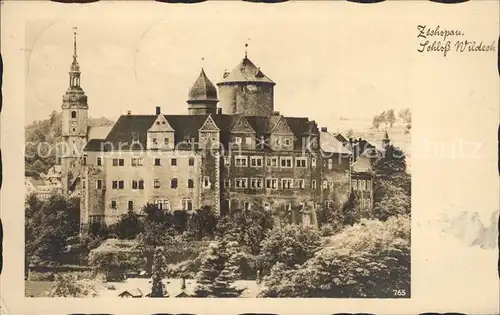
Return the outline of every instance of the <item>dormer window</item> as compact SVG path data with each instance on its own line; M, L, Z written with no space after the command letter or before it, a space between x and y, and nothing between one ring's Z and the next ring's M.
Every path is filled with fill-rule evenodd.
M281 138L276 138L275 140L275 144L278 146L281 145Z
M169 146L169 138L164 138L164 144L165 146Z
M235 137L235 143L237 144L241 144L242 142L242 138L240 137Z
M152 143L156 145L157 143L157 138L153 138L152 141Z
M290 138L285 138L285 144L286 146L290 146L291 142Z

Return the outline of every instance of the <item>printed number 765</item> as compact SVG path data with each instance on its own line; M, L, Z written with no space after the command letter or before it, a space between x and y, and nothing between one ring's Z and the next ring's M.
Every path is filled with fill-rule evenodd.
M394 295L397 296L406 296L406 290L402 289L394 289L393 292Z

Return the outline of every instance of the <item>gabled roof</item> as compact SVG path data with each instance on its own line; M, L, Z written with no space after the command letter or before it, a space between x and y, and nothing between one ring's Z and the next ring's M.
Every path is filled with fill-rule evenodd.
M109 126L89 126L87 130L88 139L102 139L106 138L112 127L112 126L107 125Z
M230 73L225 73L223 78L221 82L217 83L217 85L222 85L226 83L256 82L264 83L268 83L274 85L275 83L268 77L251 61L246 57L245 57L236 68L234 68Z
M328 152L343 154L351 154L351 151L350 151L338 140L337 139L333 133L325 132L320 132L320 147L323 151Z
M138 150L146 148L147 142L147 132L156 120L157 115L122 115L117 121L105 139L91 139L85 147L85 151ZM259 138L270 134L270 127L275 126L279 121L280 117L285 121L295 137L295 149L301 149L303 137L311 133L317 133L317 128L315 123L304 117L264 116L246 116L219 114L210 116L215 124L220 130L220 139L225 148L227 148L230 134L233 127L239 119L246 119L255 132L255 137ZM165 115L163 116L174 131L175 146L188 140L197 143L200 129L208 119L209 115ZM177 146L178 150L192 150L191 143L184 148ZM133 144L133 140L138 142Z

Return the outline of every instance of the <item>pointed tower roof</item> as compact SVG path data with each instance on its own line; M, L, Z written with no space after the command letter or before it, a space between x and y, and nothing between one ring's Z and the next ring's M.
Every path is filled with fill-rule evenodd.
M190 90L188 98L188 102L209 101L217 102L218 100L217 95L217 91L215 87L206 75L202 67L200 75Z
M245 56L238 66L230 72L225 72L223 78L221 82L216 84L219 85L226 83L252 82L257 82L275 84L272 80L268 77L246 56Z
M77 57L77 53L76 36L76 32L77 28L75 27L73 28L74 32L74 45L73 60L71 66L71 72L80 72L79 63L78 65Z

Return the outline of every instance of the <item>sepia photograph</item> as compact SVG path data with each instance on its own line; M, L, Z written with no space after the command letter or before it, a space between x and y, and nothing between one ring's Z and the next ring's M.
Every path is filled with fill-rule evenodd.
M187 4L152 1L99 1L88 3L19 0L1 2L1 175L0 204L2 248L0 314L303 314L366 313L395 315L434 312L493 314L499 313L499 237L498 124L500 115L499 52L500 2L470 1L455 5L424 1L385 1L366 5L349 1L292 1L270 4L241 1L209 1Z
M146 298L151 297L310 297L341 298L410 298L411 136L411 109L395 102L375 105L358 97L352 106L344 92L346 76L359 76L348 72L318 38L306 38L298 33L294 41L271 43L267 28L249 30L245 20L215 45L208 29L204 36L190 20L178 22L184 31L176 35L168 31L175 23L161 22L148 30L135 54L133 72L120 63L125 60L127 33L123 25L90 21L47 23L35 21L27 28L27 40L36 37L27 59L29 87L26 106L25 197L25 296ZM382 90L373 89L372 94L381 95L391 88L388 81ZM353 79L351 89L366 88ZM304 46L317 50L305 55Z

